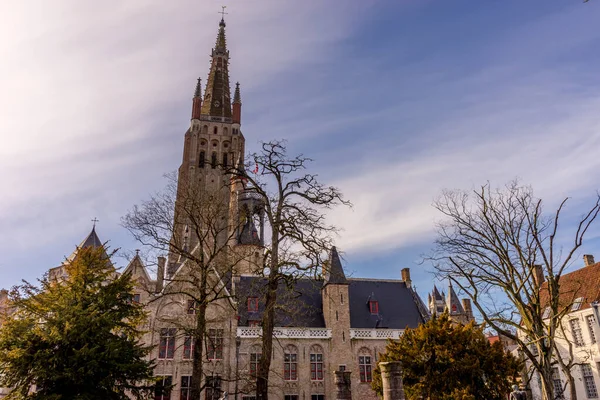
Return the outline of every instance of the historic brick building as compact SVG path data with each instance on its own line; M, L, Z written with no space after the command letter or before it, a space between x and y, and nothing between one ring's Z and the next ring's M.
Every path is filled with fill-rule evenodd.
M408 269L403 269L398 280L348 279L345 275L337 250L333 247L324 276L312 279L300 279L289 288L282 289L278 297L280 306L276 319L276 337L270 382L273 397L285 400L315 400L334 399L333 371L342 368L352 372L352 387L355 398L372 399L377 398L369 385L379 352L383 352L388 338L398 338L406 327L415 327L428 318L427 308L412 287ZM204 94L199 80L194 94L190 127L185 134L182 164L179 169L179 185L192 184L211 189L220 184L231 185L227 195L220 200L227 202L233 220L255 211L243 185L231 182L225 171L230 165L243 165L245 140L241 130L241 101L240 88L238 83L231 101L228 68L229 57L225 37L225 22L221 20ZM238 399L253 397L253 375L261 355L261 330L259 326L264 306L262 291L264 278L252 274L252 268L241 265L232 275L219 277L228 297L209 304L209 323L205 365L209 387L204 395L207 400L215 399L226 391ZM156 375L165 376L165 381L176 385L170 399L186 398L192 367L190 338L183 335L177 327L193 322L193 311L190 307L190 300L184 296L156 300L169 284L186 275L186 265L172 252L167 259L159 258L157 281L151 278L138 256L127 267L140 283L139 302L148 302L151 313L147 342L157 345L152 355L157 359ZM235 245L252 255L261 254L264 234L262 219L247 218L235 235ZM198 242L182 223L173 237L191 248Z

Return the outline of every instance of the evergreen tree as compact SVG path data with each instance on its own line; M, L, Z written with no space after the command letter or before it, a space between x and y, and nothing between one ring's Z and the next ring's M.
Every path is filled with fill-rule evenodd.
M56 400L79 399L110 399L147 398L153 391L153 363L145 359L150 349L140 344L139 340L142 333L139 328L144 323L146 316L142 306L132 301L133 282L129 274L117 275L104 248L87 248L79 249L74 260L65 265L66 277L58 281L46 275L37 286L27 283L13 289L10 298L13 313L7 315L0 329L0 386L13 388L8 399L51 399Z
M401 361L403 370L403 383L407 399L428 399L461 400L482 399L493 400L505 399L510 390L510 384L517 375L519 366L517 360L504 350L500 342L490 344L480 328L476 328L472 322L467 325L454 324L445 312L440 316L434 315L431 320L415 329L407 329L399 340L389 342L385 353L381 354L379 361ZM382 394L380 371L378 367L374 372L373 388L378 394Z

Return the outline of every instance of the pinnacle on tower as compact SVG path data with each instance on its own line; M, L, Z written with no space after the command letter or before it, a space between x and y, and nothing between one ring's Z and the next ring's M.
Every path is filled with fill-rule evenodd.
M193 99L192 114L192 119L199 119L201 114L202 97L201 92L201 78L198 78L198 79Z
M233 103L232 108L233 106L233 123L241 124L241 108L242 102L241 104L240 85L238 81L236 84L236 88L234 94Z

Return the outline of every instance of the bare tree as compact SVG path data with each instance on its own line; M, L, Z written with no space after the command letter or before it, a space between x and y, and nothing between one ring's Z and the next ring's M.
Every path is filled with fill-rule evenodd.
M503 189L493 190L488 183L474 192L445 191L433 205L446 217L437 226L437 237L431 258L438 276L451 279L471 300L486 323L500 333L516 341L525 356L540 375L545 399L554 399L552 368L557 361L569 375L573 363L563 359L556 347L556 340L560 334L563 317L569 313L573 298L561 288L561 277L571 263L576 252L582 244L584 236L600 212L600 197L596 197L596 203L576 222L574 235L569 244L563 247L564 239L561 216L568 199L563 200L553 215L548 216L543 213L542 201L534 197L531 188L522 186L514 180Z
M129 230L136 240L151 251L170 254L164 286L151 298L158 320L177 327L189 340L193 340L193 369L191 381L191 399L198 399L206 385L204 362L208 350L222 345L222 341L214 344L216 339L207 335L209 325L218 321L209 319L208 305L230 309L216 315L222 316L235 307L235 303L225 285L227 279L231 279L236 267L249 259L244 248L235 246L239 223L237 219L231 217L230 209L231 187L228 176L224 175L223 181L210 189L191 179L182 179L178 182L174 174L169 174L166 188L132 209L122 220L122 225ZM188 308L185 318L161 318L161 308L167 308L179 298L187 299Z
M247 192L254 193L262 200L267 223L270 230L270 239L265 245L264 267L261 272L266 277L265 294L265 311L262 317L262 355L256 379L256 391L257 399L268 400L269 374L273 349L273 337L278 288L281 284L291 286L292 282L300 276L317 274L317 267L323 265L324 255L332 244L331 236L336 232L336 228L326 222L324 211L337 205L349 205L337 188L320 184L316 175L305 172L308 164L312 160L302 155L291 157L286 152L285 142L273 141L261 144L261 151L250 155L246 168L255 174L247 174L243 171L238 171L239 177L247 181Z

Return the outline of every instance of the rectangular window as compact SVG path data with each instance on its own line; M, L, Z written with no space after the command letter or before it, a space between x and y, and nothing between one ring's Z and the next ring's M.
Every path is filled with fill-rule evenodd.
M218 376L213 376L211 377L206 377L205 400L219 400L221 393L221 378Z
M360 356L359 359L359 366L360 382L371 382L372 380L372 374L371 357L369 356Z
M176 328L162 328L160 331L159 354L158 357L160 359L173 359L174 355L175 347L175 340Z
M568 322L570 323L571 331L573 337L574 343L577 347L580 347L584 345L584 344L581 327L578 319L572 319Z
M208 337L207 356L209 360L219 360L223 359L223 329L209 329Z
M556 399L560 399L564 398L563 391L563 385L558 368L559 367L553 367L552 370L552 376L555 394Z
M298 400L298 395L284 395L284 400Z
M596 322L594 314L591 314L586 317L586 321L588 328L591 341L591 343L596 343L595 329L596 323Z
M284 380L297 380L297 354L293 353L285 353L284 358Z
M378 314L378 302L376 301L369 301L369 306L371 315L372 314Z
M325 400L325 395L321 394L312 394L311 396L311 400Z
M338 368L339 371L346 371L346 365L339 365Z
M188 335L189 336L185 336L184 343L183 355L183 359L192 359L194 354L195 342L194 338L193 337Z
M182 376L181 379L181 389L180 400L190 400L191 398L191 376Z
M250 356L250 373L252 377L256 377L259 370L259 366L261 357L261 353L251 353Z
M310 353L310 364L311 380L316 380L320 381L323 380L323 355L319 353L314 354Z
M195 315L196 313L197 306L197 302L194 300L188 300L187 303L187 314L191 315Z
M247 300L247 311L250 312L257 312L258 310L258 298L256 297L249 297Z
M157 400L170 400L171 396L172 376L161 376L156 385L154 399Z
M141 300L141 295L138 293L133 295L132 299L134 303L138 303L139 304Z
M598 398L598 394L594 379L593 373L590 364L581 364L581 370L585 386L587 398Z

